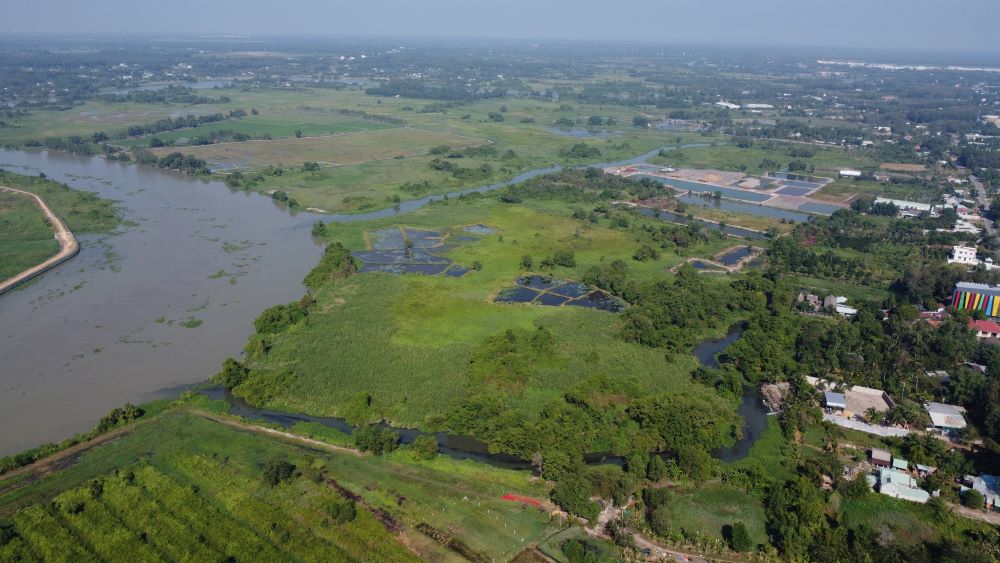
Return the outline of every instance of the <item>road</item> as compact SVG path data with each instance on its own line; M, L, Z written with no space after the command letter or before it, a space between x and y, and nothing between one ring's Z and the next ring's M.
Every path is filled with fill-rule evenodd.
M983 223L988 235L992 238L996 236L996 229L993 223L993 221L985 217L986 213L989 209L989 201L987 197L985 188L979 179L970 175L969 177L975 190L976 190L978 203L983 211L984 219Z
M79 245L76 238L64 222L50 210L46 203L37 195L29 192L7 187L0 186L0 190L15 193L33 198L55 230L55 237L59 243L61 249L57 253L43 262L1 282L0 283L0 294L28 280L69 259L79 251Z

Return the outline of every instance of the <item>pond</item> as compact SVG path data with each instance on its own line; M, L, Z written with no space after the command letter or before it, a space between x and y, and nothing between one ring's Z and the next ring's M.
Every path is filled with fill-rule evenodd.
M527 303L548 306L573 306L596 309L609 312L619 312L625 309L626 302L599 289L580 282L554 279L547 276L533 275L516 278L514 287L501 289L493 301L497 303Z
M734 266L744 259L752 254L753 250L751 246L744 246L740 247L737 247L728 251L716 260L726 266Z

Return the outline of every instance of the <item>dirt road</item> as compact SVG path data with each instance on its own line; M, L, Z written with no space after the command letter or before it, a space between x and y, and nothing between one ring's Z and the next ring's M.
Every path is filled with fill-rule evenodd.
M984 186L979 179L974 176L969 177L977 193L977 201L984 213L989 211L990 207L989 201L987 197L986 190ZM996 235L996 230L993 224L993 221L985 217L983 223L988 235L992 237Z
M29 192L7 187L0 186L0 190L15 193L33 198L55 230L55 237L59 243L61 249L57 253L43 262L24 271L0 283L0 294L14 287L39 275L74 256L79 250L79 245L75 237L64 222L50 210L46 203L37 195Z

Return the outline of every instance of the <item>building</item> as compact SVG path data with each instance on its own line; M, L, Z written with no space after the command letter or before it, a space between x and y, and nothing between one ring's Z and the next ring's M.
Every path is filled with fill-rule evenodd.
M892 462L892 468L899 471L908 471L909 467L908 461L900 458L894 458Z
M746 109L751 110L769 110L774 109L774 106L770 104L758 103L749 103L742 106Z
M845 396L843 394L830 391L826 391L824 394L825 404L828 409L835 410L842 412L847 409L847 404Z
M715 105L721 107L732 110L739 110L742 106L728 102L723 101L715 102Z
M969 487L960 487L963 492L970 489L978 491L984 498L986 508L993 511L1000 511L1000 477L987 474L983 474L979 476L966 476L965 480Z
M989 317L1000 317L1000 287L966 282L958 282L952 297L951 305L956 308L970 311L980 309Z
M891 203L893 204L902 211L919 212L932 212L934 209L934 205L904 200L899 200L887 198L877 197L874 203Z
M881 468L878 475L878 491L883 494L892 497L919 503L926 503L930 497L929 493L917 487L916 480L906 472L893 469Z
M843 177L854 178L859 178L862 174L860 170L844 169L840 169L839 172L839 176L843 178Z
M969 320L969 328L974 331L978 339L988 339L992 338L996 339L1000 339L1000 324L991 320Z
M933 428L944 433L952 433L958 430L964 429L967 425L963 415L965 409L959 406L930 402L924 406L931 419Z
M969 247L957 245L953 247L952 253L952 257L948 259L948 263L955 263L975 266L979 263L977 255L977 249L974 247Z
M876 466L883 467L890 467L891 463L891 453L887 450L876 448L871 448L871 463Z

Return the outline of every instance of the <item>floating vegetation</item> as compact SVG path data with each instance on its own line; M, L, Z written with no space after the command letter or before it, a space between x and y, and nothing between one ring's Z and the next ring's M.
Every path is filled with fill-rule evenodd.
M476 224L474 225L470 225L462 228L462 231L473 234L478 235L485 235L492 234L496 233L496 229L491 227L486 226L481 224Z
M546 276L533 275L520 277L515 280L516 286L500 290L493 301L497 303L527 303L548 306L575 306L602 310L609 312L620 312L628 305L622 300L604 291L580 282L554 279Z

